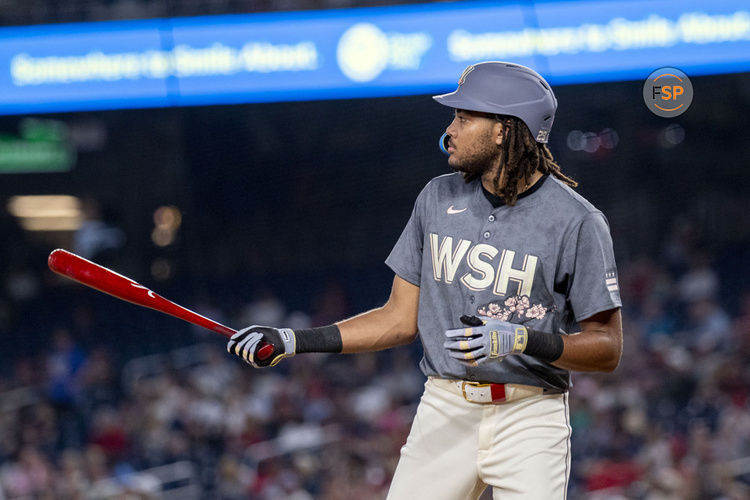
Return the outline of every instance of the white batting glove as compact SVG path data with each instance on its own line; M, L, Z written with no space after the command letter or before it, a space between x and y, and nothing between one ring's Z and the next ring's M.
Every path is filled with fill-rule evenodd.
M526 348L528 337L527 329L522 325L487 318L481 319L475 317L461 316L461 322L472 325L471 327L447 330L445 334L448 339L444 344L450 356L467 365L474 366L491 359L502 359L508 355L523 353Z
M294 356L296 352L296 338L293 330L286 328L279 329L266 326L253 325L237 332L231 337L227 345L227 351L238 356L248 363L257 368L274 366L284 358Z

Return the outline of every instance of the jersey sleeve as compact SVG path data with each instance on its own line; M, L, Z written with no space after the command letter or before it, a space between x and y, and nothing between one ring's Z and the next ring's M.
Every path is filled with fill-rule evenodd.
M599 312L621 307L618 279L612 241L607 221L603 214L598 212L588 214L578 227L578 231L569 237L564 250L558 280L565 282L567 290L567 298L577 322L583 320Z
M420 286L424 238L424 217L426 200L429 183L418 196L409 219L399 238L385 262L396 274L413 285Z

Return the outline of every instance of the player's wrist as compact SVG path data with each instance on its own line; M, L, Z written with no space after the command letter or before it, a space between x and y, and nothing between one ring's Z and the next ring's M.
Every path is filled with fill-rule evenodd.
M561 335L550 334L526 328L527 334L526 345L522 353L550 363L555 361L561 357L564 349L564 342Z
M297 341L295 332L289 328L278 328L277 330L279 337L281 341L281 345L279 351L286 357L294 356L296 352L296 345Z
M341 333L337 325L334 324L321 327L294 330L296 341L296 353L317 352L321 352L340 353L343 348Z

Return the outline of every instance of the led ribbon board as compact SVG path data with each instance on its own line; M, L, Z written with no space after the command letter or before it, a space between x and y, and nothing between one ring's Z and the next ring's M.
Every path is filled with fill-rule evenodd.
M750 71L750 11L745 2L734 0L699 1L691 0L633 0L597 2L449 3L391 7L266 14L222 16L0 28L0 115L84 110L402 95L441 92L455 88L457 77L468 64L483 60L507 60L534 67L554 84L580 83L645 78L656 68L673 65L691 75Z

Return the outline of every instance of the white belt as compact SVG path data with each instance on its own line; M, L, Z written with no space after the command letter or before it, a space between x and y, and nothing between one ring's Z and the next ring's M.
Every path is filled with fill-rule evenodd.
M542 387L507 383L508 384L486 383L482 383L470 381L441 379L434 377L429 377L432 383L439 387L446 389L456 394L464 397L467 401L475 403L505 403L514 401L541 394L560 392L555 390L547 391Z

